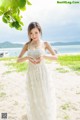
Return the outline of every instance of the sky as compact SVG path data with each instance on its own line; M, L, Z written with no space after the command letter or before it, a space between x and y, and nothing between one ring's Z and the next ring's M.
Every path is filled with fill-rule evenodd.
M23 16L22 20L24 24L23 29L22 31L19 31L13 28L10 28L7 24L3 23L1 17L0 18L0 42L8 41L12 42L16 42L25 43L27 41L28 41L27 29L30 22L34 22L35 21L39 23L42 28L42 34L43 32L42 38L44 41L57 42L67 42L76 41L80 41L80 8L80 4L59 4L58 5L57 0L28 0L33 4L30 6L26 6L27 8L25 12L21 12L22 16Z

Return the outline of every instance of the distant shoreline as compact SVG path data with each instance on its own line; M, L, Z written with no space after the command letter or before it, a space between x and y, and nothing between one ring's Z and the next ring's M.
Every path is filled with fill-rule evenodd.
M68 45L70 46L52 46L53 50L55 50L56 51L58 55L71 55L78 54L79 56L80 52L80 45L72 45L74 46L70 45L72 46ZM4 52L7 51L8 52L10 57L17 56L20 54L22 47L18 47L14 48L0 48L0 52ZM49 52L47 49L46 51L47 55ZM27 54L27 53L28 52L24 53Z
M58 55L79 55L80 53L58 53Z
M67 47L70 46L68 47L73 46L80 46L80 44L75 45L77 44L73 45L75 44L63 45L59 45L51 44L53 48L54 47L65 47L63 46ZM23 46L19 47L0 47L0 51L2 49L21 49Z

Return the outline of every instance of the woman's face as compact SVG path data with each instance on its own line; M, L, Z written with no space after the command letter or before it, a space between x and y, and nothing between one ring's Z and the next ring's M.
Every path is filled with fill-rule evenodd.
M30 31L29 36L33 41L35 41L39 40L41 35L38 29L39 28L34 28Z

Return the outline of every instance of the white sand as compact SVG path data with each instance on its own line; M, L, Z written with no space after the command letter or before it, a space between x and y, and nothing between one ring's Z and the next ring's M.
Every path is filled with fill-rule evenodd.
M6 112L8 116L8 119L6 120L28 120L27 117L27 109L28 109L26 89L26 72L22 73L18 73L14 71L15 72L7 73L7 71L12 71L6 66L5 65L3 61L0 61L0 120L1 120L1 113L5 113ZM70 71L65 73L61 73L55 69L58 68L62 68L60 65L55 62L54 62L50 64L47 64L49 68L52 72L53 73L53 77L55 84L56 91L57 109L57 120L80 120L80 76L76 74L77 73L71 71L71 70L66 67L63 68L67 70Z

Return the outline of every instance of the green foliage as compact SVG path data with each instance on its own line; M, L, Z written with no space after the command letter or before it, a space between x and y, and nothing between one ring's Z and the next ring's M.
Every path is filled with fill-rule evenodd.
M28 63L27 62L17 63L14 61L13 62L9 62L5 65L9 65L7 66L11 67L9 68L13 70L14 69L18 72L26 71L28 66Z
M17 59L17 57L2 57L4 58L0 58L0 61L9 61Z
M76 71L80 72L80 55L62 55L64 56L59 56L58 61L61 65L66 66L67 66L73 70Z
M11 73L9 72L15 71L19 72L26 71L28 67L28 62L26 61L21 63L17 63L17 57L3 57L5 58L0 58L0 61L5 61L5 65L9 66L10 70L6 71L6 73Z
M65 68L58 67L60 68L57 68L55 69L62 73L63 73L69 72L70 71L65 69Z
M6 97L6 93L4 92L0 92L0 99L2 97Z
M27 5L31 5L31 3L27 0L0 0L0 16L2 16L2 20L3 22L8 24L11 28L16 28L18 30L22 30L22 26L24 25L22 21L21 20L22 16L20 14L21 9L22 11L26 10L26 3Z

